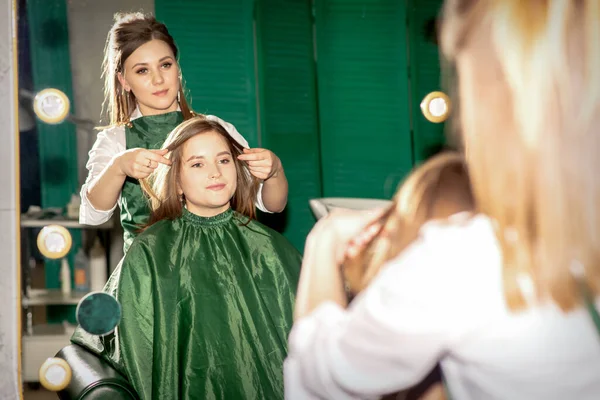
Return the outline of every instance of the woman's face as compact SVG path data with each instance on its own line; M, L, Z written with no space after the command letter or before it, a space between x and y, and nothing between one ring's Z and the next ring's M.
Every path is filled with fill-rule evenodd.
M185 194L186 204L189 211L199 216L210 217L221 213L227 210L237 187L237 181L236 166L231 152L225 139L216 132L212 131L196 135L188 140L183 146L181 154L179 192Z
M142 115L155 115L174 111L178 109L177 96L180 84L179 77L179 69L173 53L170 48L163 40L151 40L138 48L126 59L123 68L123 72L118 75L121 84L126 91L132 91L136 98Z

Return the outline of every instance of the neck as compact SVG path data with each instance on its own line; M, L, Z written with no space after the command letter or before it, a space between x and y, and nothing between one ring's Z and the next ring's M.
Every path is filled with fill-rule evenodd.
M140 111L140 113L144 116L149 116L165 114L171 112L178 111L179 109L179 105L177 101L175 101L172 105L165 109L157 109L143 105L138 103L138 107Z
M188 211L198 216L207 218L216 216L230 209L230 202L222 206L214 208L202 207L197 207L192 204L188 204L186 207Z

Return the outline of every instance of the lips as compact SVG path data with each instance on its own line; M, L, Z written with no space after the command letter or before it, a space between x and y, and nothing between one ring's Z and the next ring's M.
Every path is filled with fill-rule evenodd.
M219 191L223 189L226 185L224 184L216 184L207 187L208 190Z
M162 96L166 95L168 93L168 89L165 89L165 90L154 92L153 95L161 97Z

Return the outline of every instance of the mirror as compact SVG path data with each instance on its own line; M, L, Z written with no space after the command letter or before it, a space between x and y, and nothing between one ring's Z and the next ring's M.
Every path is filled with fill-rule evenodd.
M90 334L94 335L103 336L112 333L119 323L121 319L121 306L115 297L103 292L92 292L82 298L78 305L76 312L77 321L83 330Z
M430 67L439 60L436 45L420 25L438 15L440 2L393 1L369 2L336 14L329 0L297 0L281 3L276 0L221 1L187 0L176 2L165 0L11 0L18 17L14 26L18 49L18 102L20 175L8 179L20 182L20 225L20 271L22 328L22 382L38 382L38 367L67 344L77 322L98 336L111 331L120 319L120 307L115 299L103 298L95 291L102 286L86 285L79 259L91 261L97 237L102 260L111 271L122 258L122 232L117 214L100 229L78 224L79 191L87 176L86 162L99 131L94 128L109 123L102 115L104 97L102 65L106 37L116 12L139 11L155 14L166 25L179 46L182 71L193 109L230 121L253 146L269 148L283 160L290 189L284 222L273 222L300 251L315 220L309 204L310 199L336 200L312 205L314 209L370 207L371 203L390 199L397 184L413 166L416 154L440 135L441 125L434 126L420 117L421 112L438 123L450 112L450 101L439 95L420 111L421 95L440 86L431 76L438 72L419 75L419 70L433 71ZM411 31L397 25L399 15L416 20ZM413 141L411 136L431 138L427 142ZM63 290L68 275L73 291ZM367 134L364 125L367 117L372 125ZM60 273L66 263L71 275ZM410 121L419 119L424 123L411 126ZM410 85L408 70L415 79Z
M435 123L440 123L446 121L451 112L451 102L449 98L445 93L438 91L434 91L425 96L420 106L423 114L428 121Z

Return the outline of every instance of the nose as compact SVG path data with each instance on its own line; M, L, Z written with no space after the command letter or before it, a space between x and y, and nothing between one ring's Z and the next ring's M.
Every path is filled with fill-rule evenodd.
M163 83L164 81L161 71L155 71L153 75L153 84L155 85L159 85Z
M211 171L210 170L210 175L209 175L211 179L216 179L222 176L219 165L214 165Z

